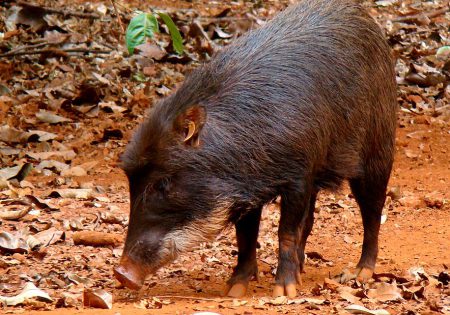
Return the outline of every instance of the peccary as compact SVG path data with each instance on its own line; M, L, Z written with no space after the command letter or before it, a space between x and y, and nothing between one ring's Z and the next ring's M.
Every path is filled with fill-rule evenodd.
M256 245L262 207L277 196L281 196L281 213L279 225L279 253L274 295L295 296L297 283L303 270L305 244L313 224L316 195L322 189L337 189L343 180L348 180L353 194L361 210L364 229L363 251L355 272L361 281L372 277L377 255L380 220L393 161L397 103L394 67L389 48L379 27L360 5L351 0L303 0L287 9L265 25L239 38L214 56L211 61L197 68L174 93L153 107L134 135L123 156L123 167L129 180L131 205L128 233L120 265L115 270L115 275L125 286L136 289L142 286L146 276L201 242L212 240L226 225L235 224L238 252L238 262L228 283L228 295L237 297L245 294L249 282L257 273Z

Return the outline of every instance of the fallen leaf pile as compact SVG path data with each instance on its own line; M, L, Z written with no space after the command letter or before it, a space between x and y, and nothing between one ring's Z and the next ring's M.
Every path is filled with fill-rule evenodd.
M76 307L111 309L118 305L155 312L195 314L287 314L301 310L310 314L450 314L449 206L448 183L450 176L448 165L450 106L450 13L448 0L361 1L383 29L393 50L396 66L400 109L396 164L383 213L379 260L374 279L365 285L355 281L353 273L362 245L362 227L358 207L347 186L336 194L323 192L316 205L314 228L306 249L306 273L297 299L271 298L270 292L277 266L279 199L264 208L258 247L259 282L250 282L248 296L239 301L220 296L236 261L237 253L233 230L226 230L212 243L199 245L196 249L148 278L143 293L137 294L118 286L111 270L119 261L128 224L128 190L126 178L118 168L118 159L130 137L132 131L143 118L147 109L160 99L175 90L189 72L245 32L261 25L292 1L173 1L173 7L167 7L167 1L78 1L56 0L17 1L7 0L0 7L0 311L47 310ZM150 7L168 13L181 31L186 51L182 56L174 53L168 30L163 26L155 38L137 47L135 56L129 55L124 44L124 29L137 10L148 11Z
M397 59L397 81L400 86L400 104L404 110L420 114L427 112L432 116L437 117L448 111L450 95L450 87L447 83L450 77L450 54L449 27L450 23L449 14L450 9L448 1L433 1L427 2L411 1L401 1L374 1L378 6L376 14L380 23L386 31L387 37ZM429 122L424 118L425 123Z

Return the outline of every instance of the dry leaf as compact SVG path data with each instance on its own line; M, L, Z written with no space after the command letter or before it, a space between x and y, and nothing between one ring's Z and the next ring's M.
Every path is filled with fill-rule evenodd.
M65 239L65 232L61 231L59 231L55 228L50 228L50 229L40 232L34 235L33 236L44 246L48 246Z
M47 293L39 289L31 282L27 282L23 289L18 295L10 297L4 296L0 296L0 302L8 306L13 306L21 304L25 302L26 300L36 298L43 301L47 302L51 302L53 301Z
M1 126L0 127L0 141L2 141L8 143L27 143L33 136L31 133L19 130L15 128L5 125Z
M44 30L48 25L44 18L45 14L45 10L37 6L23 6L17 14L16 18L14 22L16 25L22 24L30 26L33 31L36 32Z
M427 278L428 276L423 267L418 266L416 267L411 267L407 272L407 274L415 280L418 281L422 279L422 277L426 277Z
M406 156L411 159L417 159L419 156L420 155L411 150L407 149L404 150Z
M33 167L31 163L27 163L13 167L8 168L0 169L0 178L7 179L5 180L17 179L19 182L26 178L27 175L29 174Z
M238 307L246 305L248 302L249 301L234 299L232 303L233 308L234 307Z
M68 161L72 160L76 157L76 153L72 150L66 150L62 151L58 151L40 152L36 153L32 152L27 152L26 155L36 160L46 160L50 158L51 157L61 157L65 160Z
M214 30L218 37L223 38L230 38L234 35L230 34L229 34L223 31L221 28L217 27Z
M157 60L161 60L167 53L167 52L158 46L153 44L148 43L144 43L135 47L137 53L142 56L148 58L154 59Z
M18 220L28 214L32 208L33 207L26 207L26 208L19 210L0 211L0 219L9 220Z
M70 281L76 284L85 284L85 285L90 283L91 281L92 280L88 278L84 278L79 276L75 274L68 274L67 277Z
M97 105L99 105L101 109L108 109L106 110L115 113L121 113L127 110L127 108L120 106L116 105L115 102L111 101L109 102L101 102Z
M52 207L51 207L47 204L43 202L39 199L36 197L32 195L26 195L20 200L26 205L30 205L38 209L44 210L47 211L57 211L60 209Z
M11 234L7 232L3 231L4 232L0 232L0 250L5 252L14 253L25 253L27 252L29 248L24 238L20 236Z
M323 283L324 288L328 289L332 292L336 292L342 285L336 281L332 280L328 278L325 278L324 281L324 285Z
M307 298L305 298L301 300L304 300L304 302L312 304L321 305L325 304L326 302L326 300L322 299Z
M86 176L87 174L86 170L79 166L75 166L68 169L61 171L60 175L62 176L69 177L73 177Z
M353 304L361 303L360 302L360 298L359 298L355 296L349 292L347 291L342 291L339 296L344 300L345 300Z
M29 130L29 133L32 135L37 135L38 137L38 141L40 142L44 142L56 139L57 137L57 135L53 133L48 132L39 130Z
M36 116L40 121L52 124L54 124L66 122L70 122L71 120L67 118L60 116L48 111L42 110L37 113L36 112Z
M395 282L391 284L383 282L379 282L381 283L376 283L374 284L375 288L367 290L366 295L369 298L374 299L381 302L394 301L401 300L402 298L401 289L398 288Z
M50 193L50 197L75 198L73 199L91 199L93 196L93 190L89 188L90 189L61 189L55 190Z
M9 188L8 182L7 180L0 177L0 190L3 189Z
M370 310L362 306L354 304L346 307L345 310L352 314L358 314L377 315L390 315L390 313L386 310L382 309L374 310Z
M268 303L268 304L275 305L282 305L287 304L288 300L288 297L284 296L279 296L274 299L271 299Z
M69 165L66 164L55 160L46 160L41 162L36 166L36 170L41 171L45 170L43 169L48 169L52 170L53 169L57 171L58 172L60 172L69 168Z
M93 290L87 289L86 288L83 294L83 305L89 307L105 309L110 309L112 308L113 300L112 295L106 291L102 289Z

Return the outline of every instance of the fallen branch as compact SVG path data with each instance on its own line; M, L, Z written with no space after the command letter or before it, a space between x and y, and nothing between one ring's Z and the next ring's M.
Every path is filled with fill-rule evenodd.
M78 231L80 232L75 232L72 236L75 245L81 245L99 247L113 246L114 247L118 246L123 243L123 235L93 231Z
M425 13L421 13L407 16L403 16L393 19L393 22L403 22L410 23L419 22L425 18L429 18L428 19L436 17L444 14L448 12L449 12L450 8L449 7L445 7L431 12Z
M64 55L67 53L84 53L103 54L107 54L112 52L112 50L91 49L87 49L76 48L72 49L45 49L30 51L17 51L9 52L4 54L0 54L0 57L8 57L15 56L28 55L45 54L49 54Z
M33 8L39 10L43 10L48 13L57 14L59 14L65 16L73 16L83 18L95 19L99 19L101 17L100 16L94 13L83 13L58 9L47 7L45 7L33 4L30 4L24 1L18 0L20 1L16 1L17 4L24 7Z

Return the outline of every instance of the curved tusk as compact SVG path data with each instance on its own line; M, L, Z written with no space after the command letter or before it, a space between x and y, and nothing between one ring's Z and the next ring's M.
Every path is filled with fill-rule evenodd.
M188 133L185 138L184 141L185 142L191 139L195 133L195 128L196 130L195 123L191 121L190 121L188 125Z

